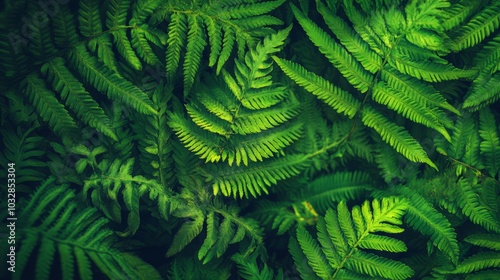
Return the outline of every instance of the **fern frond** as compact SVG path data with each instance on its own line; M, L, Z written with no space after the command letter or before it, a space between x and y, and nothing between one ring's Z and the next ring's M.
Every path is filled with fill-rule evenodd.
M290 61L273 56L274 60L285 73L288 76L298 84L336 110L337 112L342 113L352 118L360 107L361 103L353 97L347 92L335 86L321 77L313 73L308 71L300 65Z
M171 15L171 20L168 26L168 38L166 52L166 67L167 77L172 81L178 67L180 59L181 53L181 49L187 37L188 28L187 27L187 21L184 14L179 13L175 13Z
M83 193L85 197L91 192L92 203L99 209L103 211L108 218L116 222L121 223L121 211L122 207L117 194L121 194L125 208L129 211L127 220L128 226L120 235L124 236L133 235L139 227L140 222L139 207L139 199L148 193L150 199L158 201L159 211L166 211L169 200L169 193L165 188L153 180L148 180L142 176L131 176L134 159L130 158L127 162L123 163L118 159L110 163L105 160L100 163L98 167L103 174L94 174L84 181Z
M19 192L31 191L31 188L26 187L26 183L39 182L45 179L47 175L42 171L48 164L40 157L45 154L44 143L44 137L38 135L34 133L36 126L23 131L19 125L16 130L8 131L2 128L1 133L3 137L3 155L0 159L0 163L3 166L8 166L8 163L15 163L16 173L16 191ZM6 173L4 177L8 177Z
M58 13L56 13L52 19L53 26L54 30L54 39L56 46L60 47L64 47L77 44L78 40L79 40L77 30L75 19L73 15L69 10L68 6L64 5L60 5L60 9Z
M472 234L463 239L467 242L474 245L500 251L500 235L496 234Z
M457 52L473 46L477 44L496 30L500 24L500 2L492 1L490 5L485 5L483 9L476 14L474 16L466 25L462 26L452 35L453 43L451 46L453 50Z
M378 82L373 88L373 99L377 102L384 105L416 123L420 123L439 132L450 142L451 138L448 132L442 123L443 122L436 117L439 116L439 111L434 108L428 108L413 100L397 91L396 91L383 82Z
M29 31L23 30L23 32L29 32L29 46L28 51L38 60L42 60L53 55L57 53L57 49L55 47L51 37L51 32L49 28L49 19L48 14L42 13L41 19L38 15L38 6L34 2L30 2L27 6L27 17L31 19L37 19L37 24L30 24L26 26Z
M403 94L414 99L421 104L431 107L439 107L455 113L456 115L460 115L460 113L457 109L447 102L445 98L430 85L419 81L415 78L403 75L393 69L386 67L381 73L381 78L391 87ZM447 120L447 117L439 111L436 115L437 118L442 120L446 127L454 126Z
M203 26L202 19L196 16L189 16L187 28L188 28L187 39L186 53L184 63L184 96L186 96L194 83L195 77L199 67L203 51L206 45L205 34L203 30Z
M58 134L62 136L67 135L75 134L78 129L74 120L66 109L57 99L54 93L47 88L44 81L37 76L39 75L32 74L23 80L22 87L25 88L25 93L29 99L29 100L37 110L44 121L48 122L49 126Z
M52 86L56 91L60 93L62 100L64 100L68 107L74 111L80 120L93 127L105 135L117 141L117 137L111 127L109 119L99 105L83 87L83 86L71 73L64 65L65 61L61 58L56 58L43 65L41 68L41 72L47 76L52 82Z
M405 279L413 274L412 269L400 262L375 255L361 250L365 248L377 251L402 252L406 251L406 245L401 241L394 238L376 234L376 232L393 233L399 233L404 230L398 226L402 223L401 219L407 207L406 202L395 197L390 197L379 200L375 199L371 204L366 200L361 207L357 206L353 207L352 216L343 200L338 205L336 214L332 209L327 210L325 217L320 217L317 226L319 244L302 226L297 229L297 245L295 238L291 239L289 247L295 262L298 266L307 260L309 265L317 276L323 279L335 279L344 277L345 270L374 277L382 277L394 279ZM299 272L303 271L309 275L308 268L303 265Z
M249 163L249 166L239 167L219 166L218 168L214 168L209 171L210 173L206 180L211 183L215 196L220 192L225 196L233 195L235 198L238 194L241 197L249 197L249 195L256 197L268 192L267 188L275 184L280 180L286 179L296 175L308 164L301 155L290 155L286 157L269 160L259 164Z
M309 183L302 193L303 198L311 203L317 211L324 213L329 208L343 200L350 201L360 197L365 191L372 189L369 177L367 173L355 172L338 172L327 176L320 177Z
M54 185L54 177L43 183L19 212L20 223L16 224L18 233L17 240L21 245L16 257L17 265L13 279L25 279L29 275L41 279L50 279L61 277L60 273L69 279L78 278L91 280L96 268L107 277L112 278L118 276L139 279L161 279L159 273L151 266L140 259L128 253L119 250L116 246L116 237L111 229L107 225L110 221L99 216L96 208L79 208L75 200L75 193L66 185ZM59 259L59 263L54 262Z
M138 142L140 154L140 165L144 172L156 178L162 186L171 186L175 177L173 166L172 149L172 132L168 125L168 114L169 108L166 104L170 104L173 92L171 87L167 86L161 81L159 85L153 90L151 98L154 105L158 111L158 115L153 116L149 115L137 119L137 123L133 126L137 135L142 135Z
M389 64L400 72L407 75L429 82L440 82L450 80L455 80L465 78L471 78L476 74L476 70L464 70L455 67L443 59L438 59L423 61L425 60L416 60L406 54L397 52L393 52L388 60ZM419 52L416 49L415 52Z
M488 105L498 101L500 98L500 72L497 73L488 78L486 81L479 80L479 78L475 81L475 85L473 86L470 94L464 102L463 107L468 109L472 111L476 111Z
M420 232L424 235L429 236L431 241L439 250L446 254L455 265L458 261L459 249L455 231L453 229L449 221L418 193L410 191L410 189L402 188L403 193L407 195L409 200L409 206L405 218L405 222L411 227Z
M363 93L369 89L373 78L358 62L352 59L352 58L346 50L332 39L329 35L320 28L313 22L306 17L292 4L291 6L295 16L308 35L310 39L329 60L344 76L352 85Z
M449 271L437 270L439 272L444 272L447 274L469 274L473 272L487 268L491 268L500 267L500 252L481 252L476 254L469 257L463 261L453 270Z
M479 127L479 133L482 139L480 146L481 153L483 162L488 171L491 177L495 177L500 171L500 139L494 115L490 112L489 108L485 108L480 111L479 118L480 122Z
M238 268L238 272L240 276L247 280L284 280L283 270L279 269L275 276L273 270L268 267L265 263L261 271L259 268L255 259L249 260L245 258L240 254L235 254L231 259L237 264Z
M426 153L420 145L404 128L400 127L393 123L392 123L373 109L369 107L364 107L362 114L362 120L365 125L372 128L380 134L383 140L392 146L396 151L412 161L425 163L437 170L437 167L428 157Z
M463 213L466 216L474 223L480 225L486 229L490 231L494 231L500 234L500 224L498 220L494 217L489 209L480 201L479 197L475 191L473 187L477 186L477 182L475 178L470 179L466 178L463 178L458 181L457 186L458 197L457 198L457 202Z
M361 39L347 24L347 23L337 16L324 5L321 1L317 1L317 8L328 26L333 33L339 40L344 47L361 63L366 70L373 74L379 71L383 65L381 57L370 49L368 44Z
M184 222L178 231L175 235L173 239L172 244L167 251L166 256L168 257L173 255L180 251L196 237L202 230L204 222L204 217L200 214L192 221L188 221Z
M334 271L330 265L324 254L322 253L321 248L319 244L303 226L299 226L296 233L296 237L309 265L312 269L320 278L325 279L330 279Z
M102 24L101 20L100 13L99 1L93 0L87 1L80 1L79 4L78 18L80 30L80 33L84 36L90 38L102 32Z
M93 85L99 91L107 94L110 99L117 99L130 106L139 112L145 114L157 114L157 111L153 107L151 101L141 90L119 75L113 72L108 68L100 63L86 51L84 47L78 47L71 51L70 52L70 61L82 74L87 82Z

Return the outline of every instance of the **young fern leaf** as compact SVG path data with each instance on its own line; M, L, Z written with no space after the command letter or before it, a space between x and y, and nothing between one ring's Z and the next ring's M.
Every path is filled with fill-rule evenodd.
M207 162L226 162L230 167L234 163L251 167L247 169L238 168L234 171L221 167L207 178L212 182L215 195L221 191L223 195L245 196L261 194L261 190L267 193L266 187L298 173L299 166L284 164L280 161L275 161L256 174L251 166L256 162L269 160L278 156L286 148L301 137L303 124L293 118L299 113L298 102L292 92L273 84L271 78L272 62L269 58L270 55L279 51L290 31L290 27L266 38L245 55L245 60L236 60L235 77L224 71L223 76L226 88L213 83L209 84L210 89L199 86L200 91L192 102L185 105L190 118L186 119L176 112L172 113L169 124L184 145L191 151ZM228 188L230 182L236 183ZM240 174L240 170L245 172Z
M394 279L405 279L413 275L412 269L403 263L363 251L363 249L386 252L406 252L406 245L401 241L392 237L375 234L379 232L389 234L399 233L404 230L399 227L402 223L401 219L407 208L407 202L396 197L388 197L380 200L375 199L371 202L365 201L362 206L355 206L350 213L344 200L338 204L337 213L331 209L327 210L326 215L320 218L317 225L317 242L304 227L300 226L297 230L296 238L290 239L290 250L298 267L302 277L311 276L311 271L303 264L306 260L316 275L322 279L343 279L349 274L360 274L375 277L380 277Z

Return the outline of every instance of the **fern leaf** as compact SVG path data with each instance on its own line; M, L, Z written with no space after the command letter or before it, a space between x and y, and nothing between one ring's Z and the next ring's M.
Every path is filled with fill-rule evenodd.
M494 116L488 108L480 110L480 118L479 133L482 139L480 146L481 155L483 156L483 162L488 171L492 177L495 177L498 172L500 172L500 139L497 127Z
M460 116L460 112L457 109L447 102L445 98L429 84L423 83L412 77L406 76L390 68L385 68L381 73L381 77L391 87L413 98L422 104L432 107L436 106L450 111ZM446 115L439 113L435 117L446 120ZM453 126L445 121L445 126Z
M326 259L322 253L319 245L316 240L314 240L304 227L300 226L297 229L297 239L307 259L309 264L312 269L320 278L324 279L328 279L333 273L331 267Z
M471 256L466 259L457 266L453 271L446 272L452 274L468 274L482 269L496 267L500 267L500 252L482 252Z
M500 227L499 223L492 214L489 209L484 206L479 199L479 197L473 189L473 187L475 184L474 179L469 179L463 178L459 180L457 185L458 189L458 197L457 202L462 210L463 214L470 218L473 223L483 226L485 229L499 233L500 233Z
M430 239L435 246L444 253L456 264L458 260L459 249L455 231L453 229L449 221L421 196L415 192L411 193L410 189L402 189L405 193L410 194L409 200L410 202L407 214L405 220L409 226L427 236L430 236Z
M428 82L440 82L450 80L455 80L463 78L471 78L476 74L476 70L463 70L455 67L448 63L443 58L436 61L431 61L415 60L405 54L393 52L388 60L390 65L402 73Z
M483 10L477 13L466 25L462 26L459 30L455 32L452 46L453 50L457 52L466 48L472 47L482 41L486 37L495 31L499 27L500 23L500 4L494 1L490 5L486 5Z
M117 99L130 106L139 112L145 114L157 114L157 111L153 108L152 103L145 94L131 83L101 64L83 48L77 48L70 52L70 60L83 75L86 81L92 84L97 89L102 92L104 92L112 99Z
M244 167L222 167L210 169L210 174L206 180L212 184L214 195L216 195L220 192L225 196L232 196L249 197L249 195L256 197L264 192L268 193L267 187L274 185L280 180L286 179L296 175L308 164L300 155L291 155L284 158L280 158L264 162L260 164L255 164L249 163L249 165Z
M58 134L63 135L70 135L78 130L76 124L64 106L58 101L53 92L46 88L44 81L40 79L37 75L32 74L25 79L22 86L26 88L26 93L30 101L38 111L43 120L47 122L52 129Z
M361 64L368 71L373 74L379 71L382 66L382 59L378 54L369 49L369 45L365 42L339 17L338 17L324 5L321 1L317 1L317 8L330 29L343 45Z
M347 92L333 85L319 76L307 70L301 66L293 62L292 62L272 56L274 60L285 73L288 76L298 84L336 110L337 112L342 113L352 118L360 107L361 103L354 98Z
M42 13L41 21L37 13L38 9L34 2L30 2L27 7L28 10L27 17L31 19L36 19L38 24L29 24L26 26L29 31L23 30L23 32L28 32L30 41L28 51L35 56L37 60L46 58L56 54L57 50L54 45L51 36L51 31L48 24L49 19L47 14Z
M202 18L194 16L188 16L188 28L186 52L184 63L184 96L186 96L194 83L195 75L197 72L201 61L202 53L206 45L205 34L202 28Z
M107 226L109 221L104 218L99 218L95 208L79 208L75 201L76 197L73 191L66 185L54 185L54 177L42 184L32 196L19 215L23 222L17 225L19 229L19 239L21 246L16 259L18 265L12 279L23 279L30 275L40 279L53 279L61 276L58 271L70 279L77 277L74 273L78 273L81 279L91 279L93 274L92 266L96 267L107 276L119 275L136 279L140 279L141 273L148 273L151 279L159 279L159 274L150 266L137 258L132 263L126 252L120 252L114 244L117 240L113 233ZM38 210L37 215L31 215L33 210ZM47 205L54 205L48 208Z
M79 40L77 31L76 30L75 18L71 13L68 6L64 5L59 5L60 11L54 15L53 20L52 18L54 30L54 38L55 44L59 47L64 47L77 44L78 40Z
M181 49L187 36L187 20L184 14L178 13L173 13L171 16L171 21L168 27L168 40L167 42L168 46L166 50L166 68L167 76L171 81L175 74L179 64L181 53Z
M363 93L369 90L372 80L371 75L359 65L357 61L353 60L347 51L333 40L321 29L313 22L306 17L292 4L292 10L295 16L308 35L311 40L329 60L344 76L352 85Z
M168 257L173 255L180 251L196 237L202 230L204 222L204 217L201 215L197 217L192 221L188 221L184 223L174 237L171 245L167 251L166 256Z
M308 264L307 258L296 238L290 238L290 239L288 247L298 271L304 280L305 279L321 279L321 278L317 276L310 266Z
M350 214L345 201L338 203L337 214L331 209L327 210L325 218L320 217L317 225L319 245L313 238L302 226L297 229L297 244L295 240L291 239L289 247L294 260L298 266L306 260L316 275L323 279L342 279L347 274L353 275L362 274L374 277L383 277L393 279L405 279L413 275L413 270L409 267L400 262L378 256L374 254L365 252L361 248L394 252L406 252L406 245L401 241L391 237L375 234L376 232L399 233L403 231L399 226L407 206L406 202L395 197L372 200L371 204L366 200L361 207L355 206ZM311 275L306 266L302 265L299 271Z
M368 174L359 172L339 172L326 176L320 177L309 183L307 187L303 192L302 196L313 205L316 210L320 212L325 212L328 208L333 206L342 200L346 200L350 201L360 197L365 191L372 189Z
M346 263L346 267L352 270L358 271L370 275L375 276L375 275L391 279L406 279L413 275L413 270L409 267L402 263L361 251L357 251L350 256L350 261Z
M102 24L100 16L99 1L93 0L88 1L79 1L79 7L78 18L80 29L81 34L86 37L92 37L99 34L102 30Z
M429 159L426 153L420 145L407 131L393 123L390 122L381 115L369 107L364 107L362 114L362 120L365 125L373 128L381 135L382 139L393 147L396 151L412 161L425 163L437 170L437 166Z
M110 121L96 101L92 99L89 93L85 91L82 84L76 79L64 65L65 61L61 58L56 58L42 66L41 71L43 73L52 81L52 85L55 90L60 93L63 100L67 103L68 107L75 111L79 119L111 138L117 141L117 137L111 128Z
M500 251L500 235L496 234L471 234L465 238L465 241L471 244L495 250Z
M107 28L110 29L114 27L117 27L121 25L126 25L127 13L130 7L130 3L129 1L121 0L113 0L108 2L108 7L106 23Z
M210 45L209 66L213 66L216 64L217 60L221 53L222 47L222 43L221 45L223 35L221 27L215 20L214 18L210 17L204 17L203 20L207 28L207 33Z
M384 105L397 112L401 115L415 122L420 123L441 133L450 142L451 138L448 132L437 117L439 114L435 108L427 108L404 95L399 94L399 92L395 91L382 82L378 82L373 88L373 99L377 102Z

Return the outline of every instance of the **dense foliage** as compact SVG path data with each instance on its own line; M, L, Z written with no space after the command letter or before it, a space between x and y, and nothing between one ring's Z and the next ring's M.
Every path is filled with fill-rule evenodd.
M82 0L78 1L44 0L6 1L1 14L0 36L1 94L1 178L8 178L8 166L15 167L16 259L15 274L3 267L0 278L28 279L500 279L500 1L458 0L339 0L335 1L277 0ZM0 262L6 265L11 244L2 241ZM0 232L7 237L9 228L2 226ZM7 221L7 211L1 210L1 219ZM2 209L8 209L6 198L1 200ZM2 198L7 197L7 188L2 188Z

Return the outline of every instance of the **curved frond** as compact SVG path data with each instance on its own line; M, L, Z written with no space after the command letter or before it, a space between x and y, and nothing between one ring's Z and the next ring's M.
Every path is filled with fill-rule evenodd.
M389 144L399 153L400 153L410 160L416 162L421 162L427 164L435 169L437 169L436 165L429 159L426 153L417 141L403 128L391 122L371 108L365 107L362 112L362 120L365 125L372 128L379 133L383 140Z
M413 275L413 270L401 262L378 256L374 253L365 252L360 249L370 249L375 251L398 252L406 251L406 245L401 241L395 238L377 234L377 232L393 234L402 232L401 219L407 207L406 201L393 197L376 199L371 202L365 201L361 206L355 206L350 213L344 200L338 204L337 213L331 209L327 210L325 217L320 217L317 226L317 236L319 243L302 227L298 227L296 238L299 244L296 244L295 238L291 238L289 247L295 262L298 266L307 260L309 266L316 275L323 279L342 279L346 270L373 277L381 277L393 279L405 279ZM310 275L308 268L303 265L299 272L305 272Z

